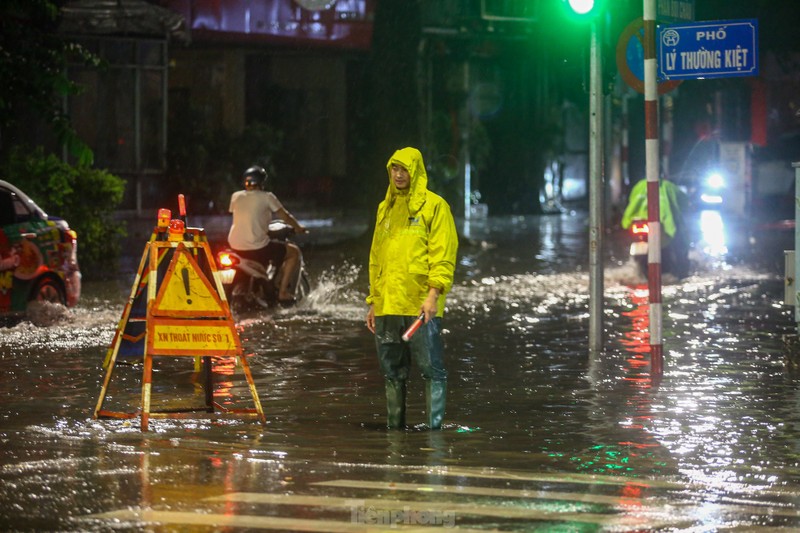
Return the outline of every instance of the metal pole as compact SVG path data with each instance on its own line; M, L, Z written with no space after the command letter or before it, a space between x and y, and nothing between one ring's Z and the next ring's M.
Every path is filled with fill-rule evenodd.
M465 223L469 223L471 219L471 165L470 142L471 114L469 106L470 88L470 69L469 60L467 59L464 64L464 79L463 77L465 99L464 106L464 120L462 136L463 145L464 169L464 217Z
M644 0L643 17L644 31L645 123L645 143L648 221L649 230L648 241L649 336L651 361L651 374L660 375L663 371L662 306L661 281L661 240L659 178L658 95L656 73L657 69L655 47L655 24L656 4L655 0Z
M622 97L622 132L621 163L622 185L623 196L621 201L624 202L632 185L629 170L629 106L628 104L629 94L626 89Z
M660 105L660 124L662 133L659 142L661 156L659 174L666 179L671 179L671 158L672 144L674 132L673 113L673 98L669 95L664 95L661 100Z
M603 255L603 205L604 195L603 172L603 118L602 61L599 19L594 19L591 24L590 73L590 120L589 173L590 204L589 251L590 303L589 348L595 354L603 349L603 300L604 286Z
M800 285L797 280L797 276L800 271L800 162L794 162L793 165L795 172L795 229L794 238L795 242L794 253L794 265L793 280L794 288L792 298L785 303L795 306L794 307L794 319L796 323L798 336L800 336L800 290L797 289Z

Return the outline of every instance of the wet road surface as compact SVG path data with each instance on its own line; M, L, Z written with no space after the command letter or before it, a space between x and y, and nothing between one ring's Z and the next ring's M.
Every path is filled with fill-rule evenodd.
M414 530L455 526L465 530L541 531L764 530L800 527L800 377L787 368L782 336L797 333L790 308L783 305L782 250L793 245L789 236L755 232L746 224L728 223L725 239L696 230L692 276L681 281L664 279L664 376L651 376L647 349L647 288L625 256L625 243L615 231L608 234L605 279L606 351L595 358L588 355L588 256L585 212L558 216L502 218L462 230L457 277L444 322L449 385L448 407L442 432L426 431L422 379L409 381L409 430L386 432L382 380L378 373L373 341L364 324L368 240L362 237L338 246L307 246L306 253L314 285L310 300L295 309L235 316L267 420L266 426L235 417L151 420L149 433L141 433L138 420L92 420L103 376L101 366L133 278L110 283L87 283L81 305L69 311L36 309L37 326L25 322L0 330L0 530L194 530L379 531L394 522ZM154 409L203 404L204 392L190 358L158 358L153 379ZM215 399L224 405L249 407L252 403L240 368L225 358L215 364ZM108 402L122 411L136 411L141 399L141 366L120 363L115 369Z

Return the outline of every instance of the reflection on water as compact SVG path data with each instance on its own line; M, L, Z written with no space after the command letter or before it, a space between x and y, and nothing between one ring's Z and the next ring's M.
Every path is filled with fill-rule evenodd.
M235 317L268 422L266 426L231 417L214 420L150 420L151 433L141 434L137 420L90 420L101 382L101 365L129 287L86 283L84 302L45 328L25 322L3 330L0 348L5 371L0 374L0 465L0 523L5 526L49 529L64 517L138 507L191 512L201 497L245 491L296 494L337 474L372 482L400 483L412 468L420 469L417 480L433 486L450 474L460 486L513 470L515 482L545 493L565 479L600 502L613 501L614 508L647 515L654 495L667 506L658 509L659 520L687 519L695 525L724 523L724 505L770 505L771 519L757 512L737 525L800 525L777 510L797 503L800 480L800 380L784 368L781 335L794 331L789 309L781 306L782 275L739 263L697 262L692 277L663 286L665 371L659 380L650 374L647 291L634 266L611 251L606 272L605 314L606 352L588 359L588 287L585 216L562 215L538 218L510 217L472 225L470 238L462 238L457 276L444 322L450 394L443 432L426 431L423 384L416 374L409 383L409 430L386 432L383 390L372 338L364 326L366 275L362 245L312 250L306 255L315 272L311 297L298 308ZM203 391L190 358L160 358L154 374L153 400L167 406L203 401ZM251 399L240 368L227 358L216 362L214 399L227 405ZM141 398L141 368L128 365L115 370L111 401L135 411ZM596 503L543 503L525 503L527 510L605 513ZM251 508L226 500L212 511L234 516ZM502 528L514 526L498 519L475 524ZM350 488L349 497L365 496Z
M717 210L705 210L700 212L699 221L700 236L699 246L704 254L714 258L722 256L728 253L726 234L726 230L721 213Z

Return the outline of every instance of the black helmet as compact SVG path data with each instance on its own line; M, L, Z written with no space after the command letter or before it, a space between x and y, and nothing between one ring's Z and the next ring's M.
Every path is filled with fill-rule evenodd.
M268 177L265 169L259 166L252 166L243 173L244 183L246 188L263 188Z

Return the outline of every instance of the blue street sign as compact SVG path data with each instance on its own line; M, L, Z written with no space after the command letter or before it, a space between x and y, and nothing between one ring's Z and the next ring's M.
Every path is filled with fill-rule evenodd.
M658 78L664 80L716 78L758 75L758 23L756 19L707 21L686 24L659 26L657 34L658 58Z

